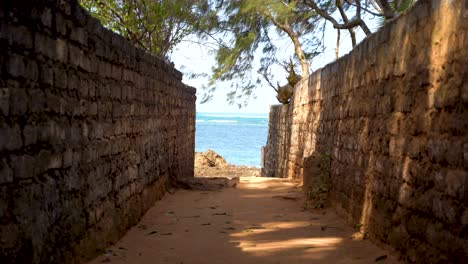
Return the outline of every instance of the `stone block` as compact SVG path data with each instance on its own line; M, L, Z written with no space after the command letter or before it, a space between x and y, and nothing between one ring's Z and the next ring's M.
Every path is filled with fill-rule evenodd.
M389 134L394 136L399 134L402 120L403 120L404 116L402 113L393 113L387 120L386 125L387 131Z
M407 145L407 141L408 139L404 137L391 137L389 143L389 152L390 156L394 157L398 157L403 156L404 152L405 154L405 149Z
M0 185L2 184L9 183L13 182L13 171L11 167L7 162L5 158L4 158L0 160ZM1 206L2 202L3 199L0 195L0 204ZM0 205L0 216L2 216L2 209Z
M10 113L11 115L20 116L24 115L28 112L30 105L30 99L28 95L26 93L26 89L22 88L17 88L15 89L10 89Z
M411 205L415 190L411 186L406 183L403 183L401 186L399 191L398 202L403 205L407 206Z
M19 156L16 155L12 156L11 155L12 167L14 171L14 177L18 179L25 179L34 177L35 160L32 156L28 155L23 155Z
M413 96L400 95L400 96L396 98L395 105L394 107L395 111L405 113L411 112L413 107L413 102L414 98L411 97Z
M7 60L6 65L6 71L13 77L20 77L27 78L28 76L27 74L25 58L22 56L15 54L10 54Z
M57 42L53 39L49 37L41 32L36 32L34 36L34 45L35 51L41 54L47 58L47 59L51 59L54 60L58 59L57 52L58 51L54 48Z
M8 116L9 114L10 102L9 104L10 98L10 88L4 87L0 87L0 113L3 113L4 116Z
M7 224L2 224L2 225L0 229L0 236L2 239L2 248L6 251L12 250L16 250L17 245L23 235L22 232L22 226L16 223L5 223ZM26 256L22 259L29 262L27 258L31 256Z
M462 83L462 78L452 77L454 78L449 79L444 85L440 87L435 91L434 98L434 107L437 108L442 108L452 106L459 102L460 96L460 87Z
M68 85L68 72L64 69L58 66L57 65L54 69L54 87L62 89L67 89Z
M64 152L63 153L63 162L62 160L63 167L67 168L72 166L73 164L73 150L70 148L66 148ZM74 175L73 177L75 177Z
M9 45L16 46L26 49L32 49L33 45L33 35L30 30L27 27L23 26L16 26L11 24L3 23L0 26L0 37L1 39L5 39L7 40Z
M88 43L88 35L85 29L86 28L83 28L73 27L70 34L70 39L77 42L82 45L86 46Z
M111 69L111 64L104 61L100 61L99 63L98 70L98 74L103 77L106 78L108 78L112 76Z
M461 219L461 224L464 226L468 226L468 209L466 206L462 214Z
M450 199L445 197L441 194L434 196L432 207L432 212L434 216L441 220L443 222L449 224L454 224L456 220L457 212L455 209L456 208L452 203Z
M467 186L464 185L468 182L468 172L465 170L448 170L447 174L445 178L446 194L451 196L460 200L463 200L464 198Z
M432 161L437 163L442 161L446 159L446 154L448 150L449 146L449 141L444 139L429 139L426 148L428 155L431 160Z
M428 219L421 217L417 215L411 215L408 222L406 226L409 233L414 236L423 236L426 232L428 224Z
M461 96L464 103L467 103L468 101L468 82L466 81L464 81L461 87L461 95L463 96Z
M81 85L81 79L79 73L76 71L69 71L68 74L68 82L67 87L69 90L74 92L77 91L79 92Z
M39 79L41 83L46 84L52 86L54 83L54 72L53 67L47 64L42 64L40 68L39 66Z
M37 127L35 125L31 125L27 124L23 129L24 145L27 146L32 145L37 143L38 137Z
M437 191L433 190L430 190L423 193L418 192L415 196L414 199L412 208L420 212L425 212L423 213L431 214L432 210L433 202L437 195Z
M56 153L48 150L41 150L38 155L37 158L37 166L40 166L40 170L43 171L50 169L57 169L62 167L62 156L60 153Z
M463 163L463 145L462 141L459 141L452 137L448 143L448 147L446 156L446 160L448 164L454 167L458 167L462 165Z
M463 146L463 160L464 168L467 169L468 169L468 143L464 143Z
M70 62L75 66L88 71L90 67L89 63L89 59L86 56L84 52L80 47L73 45L69 45L68 47Z
M17 125L9 126L6 124L2 122L1 124L0 122L0 151L5 151L3 150L11 151L20 149L22 146L21 131L19 126Z
M112 65L111 68L112 74L112 78L116 80L122 80L123 72L123 68L120 66L116 65Z
M80 98L87 98L89 94L89 81L86 79L82 78L79 80L80 84L79 87L78 87L80 95Z
M410 238L410 236L405 228L401 225L392 230L388 236L388 240L391 245L396 248L400 250L404 249L406 246Z
M415 159L419 158L421 156L424 149L427 143L425 142L427 142L426 138L422 137L411 137L410 139L409 137L409 142L410 143L406 144L406 152L409 156L410 158Z
M68 52L69 50L69 46L66 40L59 38L55 41L55 47L57 55L57 59L62 63L67 63L68 61L69 56ZM72 60L71 56L70 59L71 60Z

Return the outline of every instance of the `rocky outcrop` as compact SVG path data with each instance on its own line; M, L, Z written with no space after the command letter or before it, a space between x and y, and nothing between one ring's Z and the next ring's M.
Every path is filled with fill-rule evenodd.
M207 149L204 153L200 152L196 152L195 157L195 166L202 167L223 167L227 165L229 165L228 164L224 158L213 150Z
M239 166L228 164L224 158L213 150L208 150L203 153L201 152L195 152L195 176L202 177L229 177L227 178L244 177L259 176L260 172L259 168L244 166Z

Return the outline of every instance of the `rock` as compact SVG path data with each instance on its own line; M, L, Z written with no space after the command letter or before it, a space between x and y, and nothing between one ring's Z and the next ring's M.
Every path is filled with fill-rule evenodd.
M228 164L224 158L214 151L209 149L203 153L201 152L196 152L195 155L195 167L222 167L228 165Z
M195 176L208 177L230 177L230 178L246 176L259 176L259 169L254 167L241 166L237 166L228 164L224 158L213 150L208 150L203 153L201 152L195 152Z

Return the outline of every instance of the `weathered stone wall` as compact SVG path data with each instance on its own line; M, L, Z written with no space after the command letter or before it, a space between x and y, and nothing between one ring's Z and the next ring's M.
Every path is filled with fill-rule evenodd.
M261 177L285 177L285 172L287 165L287 152L289 144L289 131L287 123L289 114L288 111L289 109L287 105L274 105L270 107L269 118L268 136L266 145L264 149L264 165L261 170Z
M313 74L308 81L299 83L289 110L289 120L290 142L287 173L288 177L301 178L305 175L316 177L304 171L304 164L311 157L318 154L331 156L331 182L330 199L339 212L353 224L361 224L367 237L390 245L401 253L406 261L413 263L468 263L468 22L468 2L451 0L429 1L420 0L410 12L389 23L378 32L365 40L349 54ZM306 182L315 182L309 179L302 179Z
M162 195L173 178L193 176L195 112L195 89L185 86L181 81L181 74L162 60L136 49L121 37L103 28L98 21L88 16L75 1L49 0L0 1L0 230L0 263L74 263L92 255L120 237L130 226L134 225L148 208Z

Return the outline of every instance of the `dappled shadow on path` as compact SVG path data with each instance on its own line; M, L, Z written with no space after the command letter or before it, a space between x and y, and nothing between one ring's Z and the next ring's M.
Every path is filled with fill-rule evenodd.
M128 232L126 236L103 255L96 259L91 263L100 263L104 261L111 263L369 263L382 256L388 254L367 241L353 239L352 235L354 230L350 228L330 210L323 210L312 212L303 210L301 206L303 201L296 183L284 179L256 178L242 178L236 188L229 187L219 191L197 191L177 190L174 194L166 196L149 211L138 225ZM381 263L397 263L389 257Z

